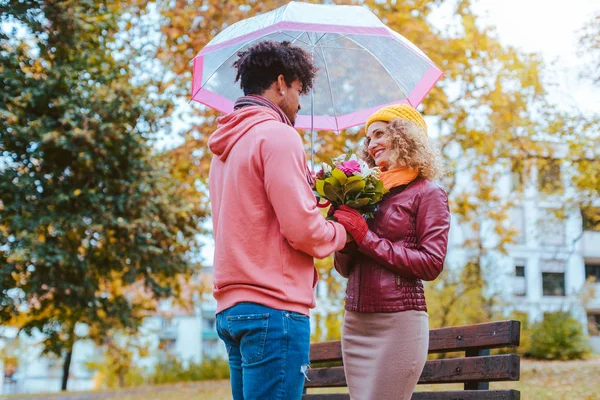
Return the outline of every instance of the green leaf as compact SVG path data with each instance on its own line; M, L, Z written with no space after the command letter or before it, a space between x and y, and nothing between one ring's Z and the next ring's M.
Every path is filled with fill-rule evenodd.
M345 184L348 179L345 173L338 169L339 168L334 168L332 171L332 177L333 177L338 180L340 184Z
M360 199L351 201L345 204L348 206L353 208L358 209L361 207L363 207L369 204L369 199L367 198L362 198Z
M362 180L354 180L354 181L347 183L344 187L344 191L346 195L354 195L360 193L364 188L366 183Z
M334 187L338 187L340 186L340 182L334 177L333 176L326 179L325 178L325 182L333 186Z
M324 197L326 196L324 191L323 189L326 181L318 179L315 184L315 188L318 194Z
M346 184L351 183L349 182L360 181L364 181L364 179L359 175L355 175L348 178ZM366 182L365 183L366 185Z
M324 186L324 192L327 199L331 201L343 201L343 199L340 192L339 191L339 185L337 188L327 182L326 182Z

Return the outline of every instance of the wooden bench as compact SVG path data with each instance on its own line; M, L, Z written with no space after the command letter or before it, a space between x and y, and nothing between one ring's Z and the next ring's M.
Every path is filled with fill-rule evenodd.
M519 345L520 337L520 322L511 320L430 330L429 353L465 352L465 357L433 360L427 361L418 383L429 384L464 383L464 391L414 392L412 400L464 400L479 399L512 400L520 399L520 392L516 390L489 390L489 382L502 381L518 381L520 377L520 356L515 354L490 355L490 349L497 348L515 347ZM341 344L340 340L311 344L310 357L313 368L309 370L305 388L346 387L343 366L318 367L318 363L335 362L340 363L342 359ZM336 393L338 394L303 394L303 400L349 400L349 394Z

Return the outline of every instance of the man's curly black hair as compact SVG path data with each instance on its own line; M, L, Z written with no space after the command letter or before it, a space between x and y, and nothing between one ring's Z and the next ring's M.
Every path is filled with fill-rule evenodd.
M313 85L313 81L317 71L312 62L310 54L287 41L281 42L263 41L243 51L238 52L238 60L232 65L237 69L236 82L240 81L241 87L245 95L261 95L277 80L279 75L282 74L288 87L298 78L302 84L302 94L308 93Z

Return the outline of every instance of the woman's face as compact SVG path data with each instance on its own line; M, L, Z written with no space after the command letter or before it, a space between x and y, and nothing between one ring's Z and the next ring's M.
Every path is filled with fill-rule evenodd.
M376 165L383 171L389 169L391 164L390 155L390 144L385 130L388 123L381 121L376 121L370 124L367 132L368 148L368 153L374 160Z

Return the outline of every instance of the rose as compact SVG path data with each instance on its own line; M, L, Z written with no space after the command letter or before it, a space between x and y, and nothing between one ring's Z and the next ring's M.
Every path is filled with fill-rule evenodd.
M355 160L351 160L342 163L336 166L339 170L343 172L349 177L354 175L354 173L360 173L361 171L361 167L359 163Z

